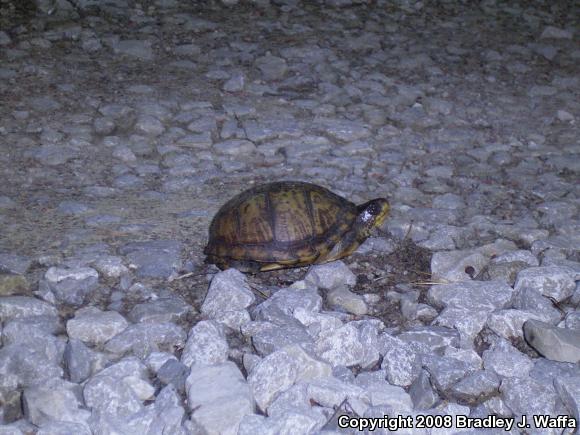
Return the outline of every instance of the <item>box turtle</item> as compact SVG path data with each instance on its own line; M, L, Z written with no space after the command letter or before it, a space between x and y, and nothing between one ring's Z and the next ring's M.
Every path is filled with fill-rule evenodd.
M372 229L381 225L389 210L389 204L385 198L374 199L358 206L326 189L315 184L293 181L285 181L259 185L240 193L222 206L212 220L209 231L209 241L204 251L207 256L206 262L215 264L221 269L232 267L244 272L254 272L324 263L342 258L351 254L368 238Z

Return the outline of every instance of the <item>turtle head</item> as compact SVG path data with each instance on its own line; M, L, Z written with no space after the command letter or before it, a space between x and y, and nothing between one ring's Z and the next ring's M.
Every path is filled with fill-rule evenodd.
M377 198L357 206L357 217L352 227L334 246L331 252L326 255L321 259L316 262L324 262L337 260L351 254L369 237L372 230L383 223L389 211L389 204L387 200L383 198Z
M383 198L376 198L358 206L357 205L358 214L356 223L358 227L359 234L359 238L363 237L365 238L369 236L372 229L381 226L389 212L390 207L388 201Z

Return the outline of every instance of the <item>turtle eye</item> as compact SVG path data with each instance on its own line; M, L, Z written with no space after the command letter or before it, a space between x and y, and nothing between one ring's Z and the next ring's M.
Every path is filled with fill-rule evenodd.
M362 213L361 218L363 222L367 222L371 221L374 217L375 216L370 210L370 208L368 208Z
M371 224L375 223L376 219L384 215L384 207L386 200L380 198L378 199L372 200L359 206L358 205L359 219L363 222Z
M377 216L381 214L382 210L382 205L381 200L373 200L368 203L368 207L366 209L367 212L373 216Z

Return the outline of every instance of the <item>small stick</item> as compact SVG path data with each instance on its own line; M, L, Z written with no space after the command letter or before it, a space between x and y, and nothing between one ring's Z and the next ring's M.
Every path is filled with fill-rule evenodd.
M449 284L451 283L445 280L443 281L419 281L413 282L410 284L419 285L442 285Z
M189 272L175 277L171 277L167 280L170 282L180 280L194 276L201 276L214 275L217 273L201 273Z
M350 411L345 409L343 410L342 411L342 407L346 405L347 403L348 398L345 398L337 407L335 411L332 416L328 419L326 425L327 425L335 419L342 412L351 412L357 416L358 416L356 412L354 412L350 407Z
M412 220L411 220L407 231L402 241L405 241L409 236L411 232L413 225L414 221Z

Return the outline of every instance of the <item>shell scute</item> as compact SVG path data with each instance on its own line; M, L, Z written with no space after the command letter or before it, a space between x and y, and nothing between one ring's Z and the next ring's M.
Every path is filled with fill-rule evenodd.
M331 195L323 195L323 192L314 191L310 192L310 195L312 203L312 210L313 214L312 218L314 225L318 230L318 234L322 234L330 230L337 222L337 217L339 213L344 212L352 214L353 219L356 214L356 212L345 204L346 200L333 194ZM352 217L348 215L348 220Z
M272 225L274 229L274 239L278 242L297 242L309 239L315 235L316 231L310 215L308 211L310 206L307 203L308 199L304 191L297 189L293 190L277 192L275 191L269 192L269 196L271 205Z
M241 203L238 209L233 208L229 211L236 215L237 223L237 227L232 235L229 243L249 244L271 242L274 238L271 223L268 213L268 207L266 194L260 194L247 199Z

